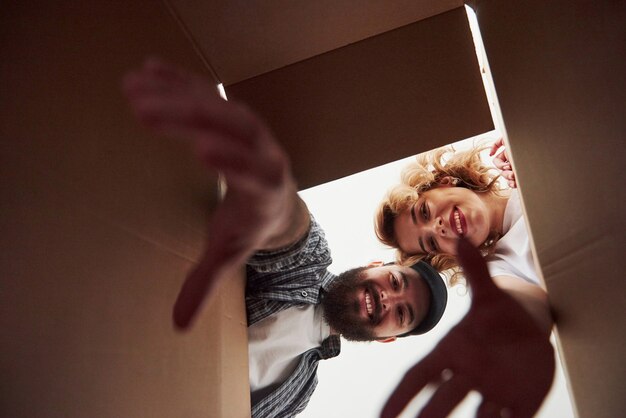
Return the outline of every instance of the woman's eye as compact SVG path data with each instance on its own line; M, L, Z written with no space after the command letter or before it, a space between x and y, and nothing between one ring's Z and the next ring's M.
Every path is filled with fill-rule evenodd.
M396 277L394 276L392 276L392 287L394 290L398 290L399 284L399 283Z
M431 237L430 240L430 245L433 252L437 252L439 249L437 243L434 238Z
M403 312L401 308L398 308L398 313L399 321L402 325L404 322L404 316Z
M420 206L420 211L422 216L424 220L428 220L428 209L425 203L422 203L421 208Z

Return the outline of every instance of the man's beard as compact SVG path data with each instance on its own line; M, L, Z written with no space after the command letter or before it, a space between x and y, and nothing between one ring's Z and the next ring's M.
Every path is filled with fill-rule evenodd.
M356 296L358 292L368 289L371 296L374 300L374 305L377 309L374 313L374 318L380 318L381 308L378 292L374 290L370 283L355 275L350 277L340 277L334 281L322 299L323 315L325 320L333 330L339 333L348 340L355 341L372 341L377 339L373 332L373 327L380 319L372 321L364 318L360 316L361 304Z

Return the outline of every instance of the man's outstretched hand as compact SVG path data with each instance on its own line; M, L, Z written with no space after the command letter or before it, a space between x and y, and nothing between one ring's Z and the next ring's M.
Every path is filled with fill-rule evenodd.
M124 91L134 112L141 123L156 134L187 139L193 142L201 160L206 167L221 173L228 183L228 191L209 221L208 240L203 258L187 278L178 297L174 310L174 323L181 328L187 327L204 300L210 297L217 284L243 265L248 257L256 250L270 246L274 238L284 233L299 201L288 158L264 123L253 113L244 106L222 100L217 94L216 85L155 59L150 59L140 69L128 73L124 79Z
M418 416L432 418L447 416L471 389L480 392L483 399L477 411L476 417L511 418L531 418L539 408L552 384L555 367L553 348L549 341L549 335L534 323L532 317L511 297L496 286L491 279L485 263L478 250L462 238L458 245L458 257L472 292L472 303L468 313L439 343L432 352L409 370L388 400L381 414L383 418L396 417L419 391L430 383L439 384L437 390Z

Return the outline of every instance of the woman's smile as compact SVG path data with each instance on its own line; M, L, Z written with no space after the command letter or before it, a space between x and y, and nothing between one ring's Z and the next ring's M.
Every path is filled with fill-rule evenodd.
M463 213L459 208L455 206L451 212L449 220L451 228L459 237L466 235L467 231L467 224L466 219Z

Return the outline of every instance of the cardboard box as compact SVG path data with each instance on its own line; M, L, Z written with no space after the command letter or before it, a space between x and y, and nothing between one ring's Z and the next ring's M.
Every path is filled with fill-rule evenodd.
M466 14L463 8L456 9L357 42L226 87L229 97L244 101L257 110L268 122L292 158L294 173L303 189L491 130L493 125L479 70Z
M196 71L205 71L192 46L161 2L60 2L33 4L28 2L5 5L1 14L2 42L0 132L2 162L0 166L1 248L0 323L2 327L0 417L249 417L249 399L247 363L246 324L243 296L243 278L231 281L214 304L204 310L191 333L181 334L172 328L172 305L187 272L202 251L207 217L216 197L215 177L201 168L185 143L157 138L141 129L132 115L121 92L122 74L142 63L146 56L156 54Z
M306 188L462 139L493 129L465 12L460 1L397 1L392 5L376 1L356 2L326 2L294 1L273 3L220 1L208 2L170 1L173 9L218 79L224 84L229 98L244 101L264 117L291 156L294 173L301 188ZM344 158L355 153L360 158Z
M330 2L192 1L169 0L139 5L126 2L11 6L2 13L1 121L2 137L2 255L1 324L9 337L2 350L2 415L16 417L49 416L245 416L249 414L246 333L242 277L234 279L185 336L171 330L171 307L184 275L201 253L207 210L215 201L214 179L195 164L185 144L157 140L138 129L119 92L120 76L152 52L192 69L206 69L235 98L245 100L266 118L291 155L297 180L305 188L492 129L491 122L461 1ZM624 409L624 296L618 259L624 244L623 192L619 180L624 151L624 31L624 2L499 2L494 0L475 2L539 263L557 316L560 343L580 417L618 417Z

